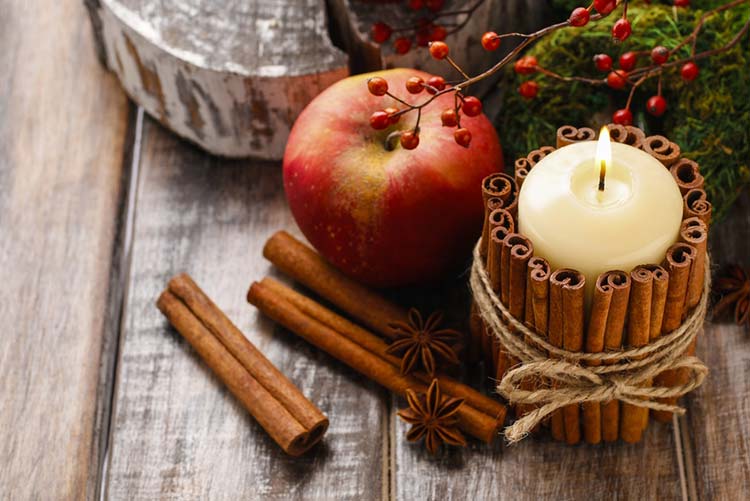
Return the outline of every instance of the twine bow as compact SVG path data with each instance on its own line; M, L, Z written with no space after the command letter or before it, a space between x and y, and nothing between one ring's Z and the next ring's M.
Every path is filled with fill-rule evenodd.
M521 440L546 417L556 410L566 406L587 402L605 402L616 399L636 406L682 414L686 411L681 407L657 401L658 399L682 396L700 386L709 370L697 357L683 355L701 328L706 314L710 283L710 267L706 265L706 276L702 299L684 322L672 332L642 347L624 350L599 353L572 352L552 345L544 338L512 316L494 292L476 246L470 284L479 313L487 326L510 354L521 362L505 374L497 388L498 392L512 403L531 404L539 406L504 430L505 437L511 443ZM668 387L643 385L668 369L683 369L688 377L684 384ZM546 387L531 390L522 388L521 382L530 379L550 381ZM599 362L603 365L583 366L581 362Z

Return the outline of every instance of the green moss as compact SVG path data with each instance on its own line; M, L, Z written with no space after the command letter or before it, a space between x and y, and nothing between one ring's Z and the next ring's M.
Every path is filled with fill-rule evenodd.
M723 215L742 189L750 184L750 54L746 37L730 51L698 62L701 69L700 77L692 83L683 83L677 67L666 71L663 82L663 93L668 103L668 111L660 120L645 114L645 101L656 91L656 79L649 80L634 96L632 108L636 124L651 134L663 134L679 144L686 156L699 162L718 218ZM581 83L566 83L540 75L531 76L540 83L540 95L532 101L523 100L515 90L522 79L508 67L499 86L505 93L503 114L497 125L506 153L511 160L545 144L553 143L556 129L563 124L598 126L609 122L613 110L624 107L628 91L614 91ZM605 20L582 29L570 28L561 30L538 42L528 53L537 57L541 65L562 74L601 78L592 61L593 54L609 53L615 61L621 52L647 50L658 44L673 48L692 30L703 11L696 9L680 9L676 17L673 8L656 4L644 8L633 5L628 9L634 34L623 44L613 44L610 33L612 23ZM698 38L697 52L724 45L739 31L750 15L750 6L744 5L711 17ZM554 0L555 5L563 5L562 13L569 11L569 0ZM700 4L708 8L726 2L714 0ZM676 57L680 58L689 56L689 48L684 46Z

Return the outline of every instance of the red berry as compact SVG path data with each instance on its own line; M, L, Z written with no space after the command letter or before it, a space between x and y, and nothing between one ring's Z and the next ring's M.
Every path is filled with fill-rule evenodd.
M536 71L538 64L537 59L533 56L524 56L516 61L514 65L514 71L518 74L526 75L528 74L532 74Z
M405 85L408 92L412 94L419 94L424 88L424 79L415 76L408 79Z
M535 81L531 80L532 81L525 81L520 85L518 90L521 96L527 99L532 99L536 97L538 93L539 89L539 85Z
M415 132L411 131L407 131L402 133L400 140L401 145L404 149L411 150L416 148L419 144L419 136Z
M576 7L572 12L569 18L570 24L575 27L582 27L589 23L590 16L590 12L584 7Z
M624 88L627 83L627 74L623 71L618 70L609 73L607 77L607 84L613 89L619 90Z
M598 70L603 72L612 70L612 58L608 55L604 53L595 55L593 59L596 67Z
M488 51L494 51L498 49L501 43L501 40L498 36L496 32L487 32L483 34L481 39L481 43L484 49Z
M668 60L670 54L668 49L663 46L657 46L652 49L651 54L651 58L654 64L660 65L664 63Z
M612 29L612 36L616 39L620 41L624 41L630 36L632 32L632 28L630 22L625 18L620 18L614 25Z
M410 39L404 37L400 37L395 40L393 44L394 50L397 54L404 54L408 53L411 47L411 43L412 43Z
M481 101L477 98L473 96L467 96L463 101L461 108L464 114L470 117L476 117L482 113L482 105Z
M382 96L386 94L388 90L388 84L386 80L380 77L375 77L368 79L367 83L369 92L373 95L378 96Z
M595 10L602 15L606 15L612 12L615 8L617 4L617 0L594 0L593 5Z
M372 27L372 39L377 43L382 43L388 40L392 34L392 30L390 26L382 22L375 22Z
M445 79L440 76L433 76L427 79L427 83L428 87L427 88L428 93L433 94L437 91L441 91L445 88L446 84ZM434 88L435 90L431 89L430 87Z
M691 81L695 80L698 76L700 71L698 65L692 61L684 64L681 69L681 77L686 81Z
M384 113L385 111L388 115L390 124L394 124L398 122L400 119L401 115L397 115L397 114L399 110L395 108L391 107L387 107L389 108L385 108Z
M454 139L456 143L463 147L468 148L470 144L472 138L472 134L468 129L464 128L458 128L454 133Z
M444 7L445 1L446 0L425 0L425 3L427 7L430 11L435 12L439 11Z
M458 115L454 109L445 109L441 114L441 121L443 126L452 127L457 125L458 121Z
M688 7L690 4L690 0L674 0L674 5L677 7Z
M432 28L430 35L430 41L443 41L447 36L447 29L442 26L437 25Z
M390 119L389 114L385 111L376 111L371 115L370 120L370 126L374 129L378 130L385 129L390 123Z
M448 56L449 52L449 47L445 42L439 41L435 41L437 42L432 42L429 46L429 50L432 57L438 60L441 60Z
M613 115L613 123L621 125L632 125L632 112L628 109L618 109Z
M654 116L659 117L665 113L667 106L667 102L661 95L656 95L649 98L646 105L646 108L649 113Z
M627 72L631 71L636 65L637 61L637 57L636 53L632 52L627 52L622 54L619 58L619 65L621 69Z
M416 11L421 9L424 5L424 4L423 0L409 0L408 5L410 9Z

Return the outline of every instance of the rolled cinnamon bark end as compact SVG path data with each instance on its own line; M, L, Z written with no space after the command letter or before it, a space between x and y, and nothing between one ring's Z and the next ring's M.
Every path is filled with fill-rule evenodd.
M674 163L670 168L670 172L678 185L683 196L689 191L693 189L702 189L704 185L704 179L700 172L698 164L690 159L682 158Z
M691 267L686 300L686 312L690 309L694 308L700 301L703 292L705 276L705 267L708 236L708 229L705 223L699 217L693 217L683 220L680 232L680 240L692 246L696 249L696 254L695 259Z
M266 243L263 250L263 256L290 277L312 290L384 337L392 339L394 334L389 324L395 321L408 321L407 310L387 300L377 293L360 284L343 274L327 262L312 249L301 242L285 231L278 231Z
M490 242L487 260L487 269L492 289L495 293L499 294L502 287L502 253L503 243L506 237L509 233L505 226L499 225L491 229Z
M514 166L514 179L519 190L532 167L529 163L528 159L524 157L516 160Z
M499 197L491 197L485 200L485 207L484 220L482 232L482 236L480 242L480 256L485 259L487 258L487 254L489 242L489 235L491 227L490 220L490 216L492 212L503 207L504 203L503 199Z
M585 278L580 272L570 269L559 269L550 275L550 304L549 337L550 343L570 351L581 351L583 347L584 319L584 300ZM580 407L576 404L564 407L561 411L563 432L566 443L571 444L578 443L581 439L581 430ZM553 436L559 433L560 420L559 411L552 415Z
M506 209L514 216L517 209L518 188L512 176L504 173L494 173L484 178L482 184L482 191L485 202L490 198L495 197L502 199L503 203L502 208Z
M655 135L644 138L642 149L653 157L661 162L665 167L669 168L679 159L681 152L679 145L670 141L663 136Z
M286 453L293 456L301 455L321 440L328 426L328 420L314 405L307 400L291 382L277 370L254 347L243 356L244 361L250 360L254 373L264 382L274 379L267 388L230 351L221 340L231 338L234 334L228 333L220 339L211 330L224 326L223 313L213 311L208 318L201 317L206 308L216 307L209 301L205 301L200 291L190 290L187 298L179 297L191 280L177 277L179 285L175 287L176 293L169 288L161 294L156 305L175 328L190 344L209 367L251 414L261 426ZM193 310L190 304L201 304L197 311ZM250 342L236 342L239 347Z
M556 138L556 143L557 149L574 143L593 140L596 138L596 134L594 130L588 127L577 128L571 125L565 125L557 129Z
M706 193L703 189L693 189L688 191L683 198L684 203L683 208L683 218L698 217L705 223L707 228L710 227L712 211L712 204L708 201Z
M645 133L639 128L632 126L625 126L612 123L607 125L611 139L616 142L626 144L637 148L641 148L645 139Z
M527 266L529 270L527 287L531 290L531 305L533 312L533 324L536 331L540 334L546 336L548 328L549 300L549 283L551 272L551 267L546 259L536 256L530 259Z

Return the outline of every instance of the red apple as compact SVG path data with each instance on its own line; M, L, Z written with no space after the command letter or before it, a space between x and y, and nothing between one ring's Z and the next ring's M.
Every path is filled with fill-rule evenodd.
M483 215L481 182L484 177L502 168L501 148L494 128L483 114L473 117L461 116L461 126L471 131L471 145L467 148L455 143L453 127L442 126L441 112L454 107L453 93L446 93L424 108L420 123L419 146L411 150L404 149L396 138L390 151L386 146L386 139L392 132L413 130L417 112L411 112L382 130L374 130L369 123L373 112L391 107L402 110L404 106L388 96L377 97L368 92L367 80L376 75L387 79L389 91L411 104L420 103L431 97L426 91L415 95L405 91L406 80L415 76L427 81L432 75L412 69L395 69L350 77L338 82L316 97L302 112L291 131L283 161L284 185L291 210L303 233L324 258L354 279L373 286L388 287L435 281L466 259L481 230Z

